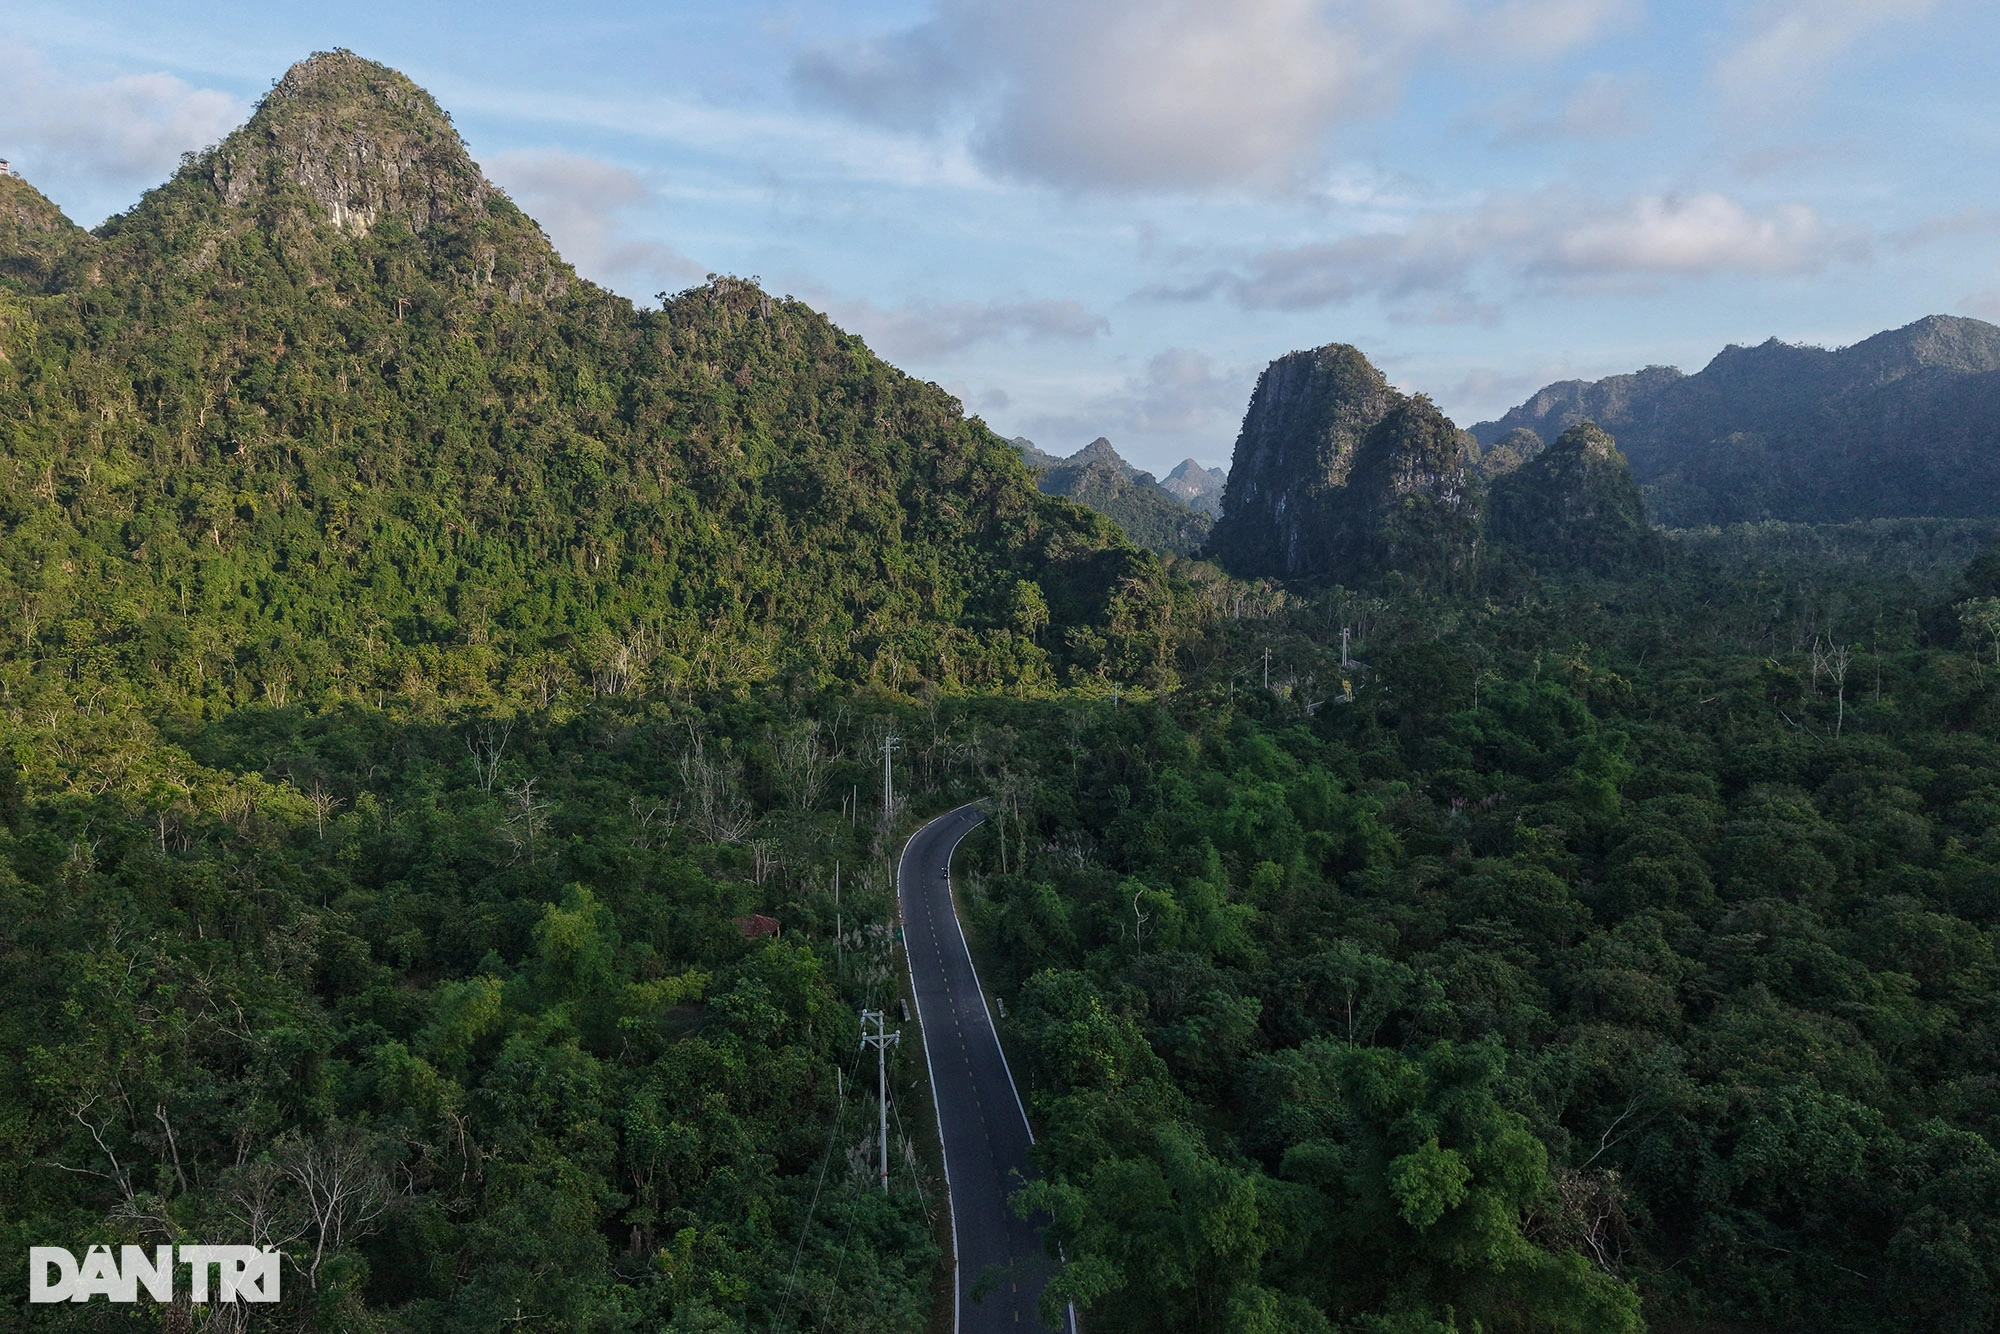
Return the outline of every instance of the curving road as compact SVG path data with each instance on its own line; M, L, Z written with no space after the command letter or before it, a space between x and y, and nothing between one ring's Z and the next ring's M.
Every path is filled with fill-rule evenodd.
M932 820L909 838L897 871L908 961L943 1147L955 1254L954 1326L958 1334L1016 1333L1044 1329L1034 1309L1051 1267L1042 1246L1039 1223L1014 1216L1006 1198L1032 1170L1028 1151L1033 1139L955 913L948 876L949 861L957 843L984 819L977 806L967 805Z

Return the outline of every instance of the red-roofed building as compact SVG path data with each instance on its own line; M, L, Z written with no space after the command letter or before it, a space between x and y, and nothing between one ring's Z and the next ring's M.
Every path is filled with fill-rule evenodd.
M781 925L777 919L761 914L753 914L748 916L735 918L734 923L746 939L755 939L768 936L775 937L781 935Z

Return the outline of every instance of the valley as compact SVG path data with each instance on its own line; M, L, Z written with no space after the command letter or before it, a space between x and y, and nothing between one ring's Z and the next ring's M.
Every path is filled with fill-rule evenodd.
M641 308L583 278L471 157L439 103L398 71L340 50L293 65L242 126L90 232L20 176L0 177L0 1176L0 1230L15 1248L231 1241L283 1250L286 1300L247 1323L284 1330L928 1331L1012 1324L1185 1334L1989 1329L2000 1299L2000 521L2000 329L1934 317L1842 349L1731 347L1705 368L1561 383L1468 430L1341 341L1275 357L1248 401L1225 477L1191 459L1158 482L1101 437L1064 457L1001 436L944 389L900 372L807 302L720 274ZM1000 1070L1015 1091L983 1216L991 1272L953 1255L952 1181ZM998 1040L960 1053L971 1083L932 1086L949 1016ZM954 898L985 995L945 994ZM65 1305L60 1328L126 1327L125 1307ZM881 1058L858 1043L860 1011L907 1035ZM57 1328L8 1286L0 1326Z

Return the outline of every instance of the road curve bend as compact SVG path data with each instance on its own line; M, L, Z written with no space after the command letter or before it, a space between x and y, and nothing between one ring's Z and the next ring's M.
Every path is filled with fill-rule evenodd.
M977 806L967 804L932 820L910 836L898 866L898 887L907 957L942 1141L954 1247L954 1328L957 1334L1017 1334L1043 1329L1035 1307L1051 1270L1036 1221L1017 1218L1007 1204L1008 1194L1030 1175L1032 1134L955 912L949 880L949 860L958 843L984 819Z

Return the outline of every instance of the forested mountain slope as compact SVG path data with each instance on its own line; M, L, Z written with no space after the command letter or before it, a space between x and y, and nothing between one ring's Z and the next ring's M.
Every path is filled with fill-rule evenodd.
M222 701L415 689L457 699L546 698L552 689L624 689L642 678L699 684L777 674L939 682L1047 682L1071 670L1130 677L1160 670L1157 566L1089 512L1040 496L1012 451L939 390L896 372L806 306L721 278L645 313L577 278L533 224L479 174L442 111L403 76L341 52L295 66L243 128L89 237L33 216L14 231L35 240L0 314L0 583L15 614L0 631L0 673L19 684L55 665L74 682L115 670L180 695ZM1036 641L1048 615L1075 634Z
M296 1330L703 1329L913 1330L925 1322L937 1248L925 1206L940 1187L903 1133L889 1196L846 1153L874 1112L854 1098L853 1012L895 999L876 745L901 728L897 788L919 801L978 790L990 753L913 697L1171 682L1183 599L1107 519L1037 490L1016 453L935 386L911 381L803 304L721 277L644 312L578 278L534 224L482 176L436 103L396 72L339 51L295 65L242 128L91 234L20 180L0 181L0 1246L246 1242L284 1247L286 1300L271 1327ZM921 1134L923 1094L907 1064L894 1071L897 1113ZM0 1328L26 1317L20 1266L0 1293ZM78 1329L125 1322L102 1302L63 1313ZM750 939L735 921L771 913L784 934ZM337 1208L316 1192L331 1172L347 1183Z
M1101 516L1039 493L1015 449L800 304L719 278L645 313L579 279L473 163L436 105L394 72L339 52L292 69L246 127L91 235L21 182L0 201L0 1250L246 1241L283 1247L285 1301L252 1321L297 1334L543 1330L917 1334L950 1310L919 1043L889 1054L889 1190L882 1189L855 1011L896 1011L903 979L889 866L914 816L977 799L990 815L956 874L1038 1142L1066 1291L1091 1330L1231 1334L1989 1332L2000 1309L2000 784L2000 546L1966 520L1755 526L1664 539L1647 527L1621 438L1582 423L1487 449L1340 344L1274 362L1244 423L1212 564L1158 564ZM1942 328L1869 372L1890 387L1977 363L1979 331ZM134 1309L86 1301L51 1317L75 1330L130 1328ZM42 1327L15 1266L0 1282L0 1329ZM1610 417L1644 398L1656 376L1576 400ZM139 1311L175 1330L249 1310Z
M1990 518L2000 514L2000 328L1975 319L1935 315L1835 351L1769 341L1756 347L1731 346L1693 376L1663 366L1595 382L1554 383L1500 418L1471 428L1483 446L1491 446L1512 429L1528 428L1546 443L1579 421L1592 420L1617 437L1647 495L1654 521L1681 527L1768 519L1826 522L1898 517Z

